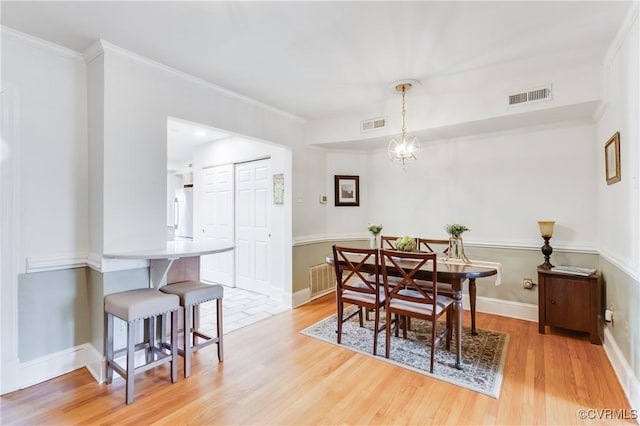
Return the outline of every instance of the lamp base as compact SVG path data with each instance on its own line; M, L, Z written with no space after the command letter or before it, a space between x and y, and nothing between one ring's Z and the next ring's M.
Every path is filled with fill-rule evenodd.
M552 254L553 250L551 246L549 244L550 237L543 236L544 242L545 242L543 246L541 248L542 253L544 256L544 263L538 266L545 269L550 269L554 266L550 262L550 255Z

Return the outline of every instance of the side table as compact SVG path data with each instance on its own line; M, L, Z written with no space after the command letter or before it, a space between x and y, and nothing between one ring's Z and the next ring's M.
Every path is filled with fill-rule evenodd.
M545 334L545 325L589 333L591 344L601 344L602 324L601 293L601 285L597 271L587 276L555 272L549 269L538 267L538 283L539 333Z

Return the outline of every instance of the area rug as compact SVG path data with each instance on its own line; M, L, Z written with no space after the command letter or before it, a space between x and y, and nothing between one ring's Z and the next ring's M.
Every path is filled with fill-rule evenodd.
M411 319L411 328L406 339L402 338L402 331L397 338L392 335L390 357L385 359L385 331L379 333L376 359L386 362L496 398L499 397L503 374L504 365L509 339L509 334L477 329L478 335L473 336L469 327L463 327L462 350L463 371L455 368L455 336L451 344L451 351L447 351L443 339L435 350L434 373L429 373L430 351L430 323L422 320ZM343 333L341 346L372 357L373 339L373 321L366 321L363 328L359 327L357 315L343 324ZM336 345L337 328L336 315L333 315L301 331L301 333ZM444 325L439 322L438 326Z

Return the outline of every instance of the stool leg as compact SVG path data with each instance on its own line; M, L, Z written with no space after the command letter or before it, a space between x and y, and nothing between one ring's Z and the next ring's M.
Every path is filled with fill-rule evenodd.
M113 342L114 338L113 333L113 325L114 321L112 315L106 312L104 314L104 348L106 357L105 370L105 380L106 384L111 384L113 376L113 369L111 363L113 361L114 353Z
M190 369L192 353L192 345L191 341L192 329L196 329L192 325L192 320L194 320L195 314L193 305L185 305L184 308L184 376L185 378L190 376ZM195 343L196 339L195 333L193 333L193 340Z
M145 333L146 353L146 362L150 363L154 360L153 348L155 344L155 317L149 317L144 320L146 327Z
M216 325L218 342L217 344L218 350L218 354L219 362L223 362L223 328L222 301L222 297L216 300L217 321Z
M198 337L195 332L199 330L200 328L200 309L199 304L195 304L197 305L192 305L193 312L193 316L192 329L194 332L192 336L192 346L197 346L198 342Z
M171 360L171 379L173 384L177 381L178 367L177 368L178 360L178 319L179 309L171 312Z
M134 386L135 365L134 361L135 357L135 323L127 322L127 350L126 361L127 365L126 384L126 404L129 404L133 402Z

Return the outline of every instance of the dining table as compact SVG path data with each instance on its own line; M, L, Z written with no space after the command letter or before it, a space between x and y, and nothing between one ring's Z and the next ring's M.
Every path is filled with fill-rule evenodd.
M455 367L462 371L462 334L463 312L462 298L463 284L465 280L469 280L469 291L472 326L472 334L477 334L475 322L476 279L496 275L499 269L488 266L476 266L461 262L448 262L439 258L436 264L437 282L451 284L454 302L453 309L454 332L456 339L456 358ZM368 261L363 264L361 271L369 274L381 273L381 266L376 264L374 258L370 257ZM416 279L432 281L432 269L427 262L415 275ZM415 267L415 263L408 260L398 261L399 265L409 273ZM328 264L336 264L331 254L325 258ZM345 260L339 260L343 265Z

